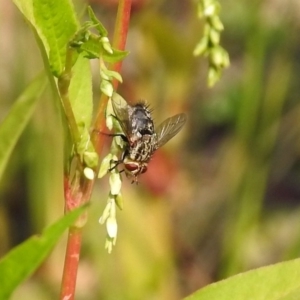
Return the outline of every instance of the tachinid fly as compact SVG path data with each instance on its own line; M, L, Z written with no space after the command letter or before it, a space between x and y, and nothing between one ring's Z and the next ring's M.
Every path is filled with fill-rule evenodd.
M119 164L123 163L125 172L128 177L133 177L133 182L138 182L138 175L146 172L147 170L148 164L153 154L157 149L165 144L181 130L186 121L186 114L178 114L169 118L164 121L155 129L154 123L149 108L144 102L140 102L132 106L127 104L128 103L122 105L112 101L113 110L117 121L118 121L123 131L121 134L114 134L117 136L121 136L126 144L124 152L123 152L120 160L114 161L115 165L110 170L116 168Z

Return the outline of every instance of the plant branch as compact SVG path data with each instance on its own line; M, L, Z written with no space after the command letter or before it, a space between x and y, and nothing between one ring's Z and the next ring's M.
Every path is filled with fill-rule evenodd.
M125 48L127 37L129 25L131 8L132 0L120 0L119 3L116 21L114 34L113 41L113 47L119 50L125 50ZM100 98L99 105L96 118L94 125L94 129L99 132L105 132L105 111L107 106L108 98L106 95L102 94ZM100 154L102 150L103 144L103 137L98 134L93 134L92 139L95 148L98 154ZM120 72L122 65L122 60L112 65L110 69L115 71ZM115 91L118 86L118 81L115 79L113 79L113 84Z
M82 215L78 220L76 224L69 229L63 274L60 299L66 299L73 300L75 293L77 273L80 255L82 231L82 227L85 222L86 216ZM95 181L84 178L78 178L79 181L75 180L74 186L70 187L70 178L65 178L65 192L66 210L69 210L89 201L93 187ZM131 4L132 0L120 0L117 15L113 43L113 47L121 50L125 49L130 17ZM79 138L79 134L78 130L68 96L69 79L68 77L71 73L71 67L72 57L71 53L67 53L66 68L60 83L59 88L62 99L72 135L75 143ZM105 127L105 112L108 100L108 96L102 95L100 99L97 115L94 125L95 130L102 131ZM103 137L98 134L93 134L92 139L97 152L100 154L103 146ZM111 69L118 72L121 70L122 62L112 64ZM117 89L118 81L114 79L113 82L114 89Z
M120 50L125 50L126 42L128 33L130 17L131 9L131 4L132 0L121 0L119 3L118 11L117 13L116 24L113 39L113 47ZM122 65L122 61L119 61L113 65L111 69L119 73L120 73ZM113 83L115 90L117 89L118 85L118 80L114 79Z

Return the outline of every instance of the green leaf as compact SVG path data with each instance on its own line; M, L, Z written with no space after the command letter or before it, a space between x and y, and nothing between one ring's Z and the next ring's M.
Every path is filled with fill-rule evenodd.
M33 13L33 8L32 1L34 0L25 0L27 1L19 0L13 0L13 3L17 6L20 11L24 16L33 26L35 25L35 21Z
M127 51L123 51L113 48L112 47L113 53L111 54L105 51L104 50L102 54L103 56L103 60L109 63L114 63L122 60L130 53Z
M33 236L9 252L5 257L0 260L0 280L1 284L0 293L0 300L8 299L16 287L36 270L49 254L63 233L80 215L83 211L85 207L82 207L71 212L49 227L40 235Z
M83 154L83 160L88 167L96 169L98 165L99 159L99 157L97 153L96 152L86 151ZM92 145L91 143L88 145Z
M79 26L71 0L32 0L33 6L33 12L35 21L33 25L34 25L43 43L49 58L50 67L54 75L58 77L64 69L66 56L66 49L73 36L74 36L79 27Z
M283 297L281 297L276 300L299 300L300 290L300 288L299 288L297 289L296 289L293 291L287 294L282 296Z
M90 65L89 60L85 58L80 54L72 70L72 76L69 88L69 95L76 122L80 127L87 129L90 127L92 116L93 106L92 83L92 78Z
M112 52L112 53L108 52L104 47L103 43L97 38L91 36L88 40L82 43L79 48L80 50L84 55L86 57L91 59L102 57L104 61L110 63L114 63L123 60L129 53L128 51L124 51L118 50L114 48L111 48Z
M90 155L95 151L90 141L89 129L91 124L92 118L93 105L92 84L92 78L90 64L88 59L87 59L81 54L78 58L72 70L72 76L69 88L69 96L72 108L75 118L80 134L80 140L76 147L78 152L82 155L85 160L87 166L93 168L95 164L98 164L98 155Z
M99 58L101 53L101 44L99 40L100 39L93 38L91 38L81 44L79 48L80 50L80 52L82 52L84 56L90 59L92 59Z
M278 299L285 300L299 299L299 295L300 283L299 279L300 275L300 259L296 259L291 261L281 263L261 268L240 274L210 285L185 298L185 300L243 300L247 299L256 300L280 300ZM297 292L298 297L294 298Z
M90 19L95 26L95 27L100 35L101 36L107 36L108 34L107 30L105 28L102 23L98 20L93 11L91 7L89 5L88 10L88 12Z
M16 101L11 109L9 113L0 126L0 178L1 178L13 149L18 139L28 122L35 108L37 102L45 89L46 85L46 78L44 74L39 76L33 81Z

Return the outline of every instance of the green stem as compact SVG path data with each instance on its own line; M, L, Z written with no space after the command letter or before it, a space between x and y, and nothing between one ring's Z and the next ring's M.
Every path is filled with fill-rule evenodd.
M62 75L59 77L58 82L59 93L64 110L68 125L69 125L70 131L73 141L75 145L80 141L80 136L76 121L69 97L69 87L71 79L71 73L73 62L72 57L73 59L73 56L74 50L69 47L67 47L66 58L65 69Z

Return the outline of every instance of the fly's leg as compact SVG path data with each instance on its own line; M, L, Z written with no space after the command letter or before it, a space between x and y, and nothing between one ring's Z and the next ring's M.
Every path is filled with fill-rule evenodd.
M117 160L111 160L110 162L110 166L111 166L109 170L110 172L115 169L119 172L118 173L121 173L125 171L124 169L120 171L118 171L117 167L119 167L117 166L123 163L126 156L127 154L128 156L128 152L126 149L122 154L121 159ZM111 165L114 164L113 166Z
M96 130L95 128L93 131L94 132L100 134L101 134L111 137L115 137L120 136L124 142L128 143L128 139L127 138L124 134L120 133L108 133Z
M117 166L122 163L123 163L123 162L122 158L121 160L111 160L110 162L110 166L109 170L110 172L114 170L115 168L118 172ZM124 172L122 171L118 173Z
M131 184L136 183L134 184L138 185L138 177L136 176L134 176L134 178L131 182Z

